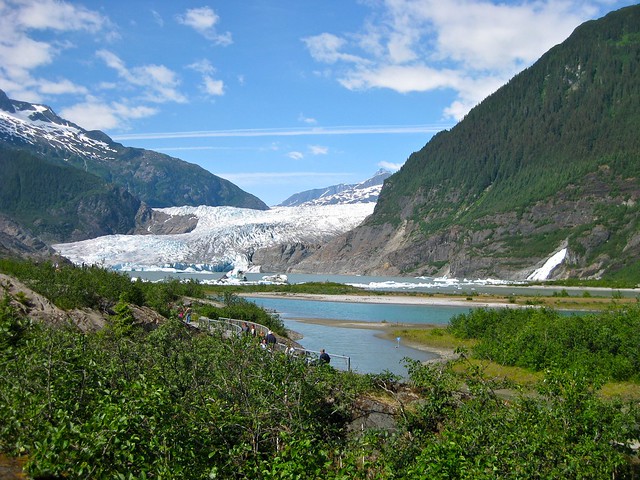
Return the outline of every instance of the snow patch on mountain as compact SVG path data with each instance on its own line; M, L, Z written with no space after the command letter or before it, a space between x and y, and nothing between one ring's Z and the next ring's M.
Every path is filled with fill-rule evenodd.
M53 245L55 251L77 264L95 264L120 271L173 269L187 271L225 271L240 267L245 270L251 267L251 256L258 249L300 242L323 243L336 236L354 228L373 212L375 203L357 203L344 205L323 205L292 207L275 207L267 211L229 207L177 207L157 209L169 215L195 216L198 220L197 227L189 233L170 235L112 235L79 242Z
M363 182L356 184L341 184L319 189L309 190L292 195L279 205L281 206L313 206L341 204L369 203L376 203L385 179L391 176L391 172L381 169L374 174L374 176Z
M67 151L83 157L103 159L113 156L114 149L104 142L90 137L89 132L74 124L59 117L47 106L8 100L4 95L2 104L5 108L0 108L0 137L12 137L28 144L34 145L45 144L55 149Z

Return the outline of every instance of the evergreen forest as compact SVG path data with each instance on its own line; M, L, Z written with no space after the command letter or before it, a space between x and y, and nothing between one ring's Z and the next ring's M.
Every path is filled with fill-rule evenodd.
M377 205L374 221L398 221L398 212L407 212L403 207L408 198L423 197L408 214L416 219L433 218L459 221L460 211L469 222L489 213L522 208L553 195L570 184L579 184L586 174L595 172L604 165L616 176L637 178L640 173L640 107L640 5L613 12L601 19L584 23L564 42L549 51L531 67L527 68L469 112L465 118L449 131L440 132L421 150L411 155L399 173L388 181ZM425 228L432 229L439 225L427 222Z

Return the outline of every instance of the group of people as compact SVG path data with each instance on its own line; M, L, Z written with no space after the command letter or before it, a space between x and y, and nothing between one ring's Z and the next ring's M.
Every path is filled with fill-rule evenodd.
M255 327L255 323L250 326L245 322L243 322L241 328L243 333L247 335L252 335L250 336L256 337L257 336L257 332Z
M259 336L261 337L260 344L263 349L274 349L277 342L277 338L271 329L264 336L262 332L258 333L254 324L249 325L247 322L243 322L241 326L242 333L246 335L250 335L254 337ZM331 359L324 349L322 349L318 358L318 364L329 364ZM285 347L285 354L293 356L296 352L296 348L290 344Z
M242 333L254 337L260 337L260 344L263 349L268 349L273 350L278 342L276 337L272 330L268 330L266 335L262 332L258 332L255 324L251 323L250 326L247 322L243 322L241 326ZM179 319L187 323L191 322L192 309L181 304L178 308L178 315ZM319 364L329 364L332 358L326 353L325 349L321 349L317 362ZM285 354L292 356L296 355L296 348L289 343L285 349Z
M257 332L255 324L251 324L250 326L244 321L241 326L242 333L246 335L250 335L254 337L260 336L260 345L264 348L273 348L277 342L277 339L275 335L272 330L268 330L267 334L265 335L261 332Z

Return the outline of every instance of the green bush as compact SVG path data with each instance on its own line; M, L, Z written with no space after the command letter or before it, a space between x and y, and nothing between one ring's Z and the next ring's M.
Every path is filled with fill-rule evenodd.
M565 369L581 368L590 371L592 375L619 381L640 381L640 355L637 348L640 343L640 308L635 306L625 309L618 309L598 314L564 315L549 309L479 309L455 317L450 321L449 330L455 336L466 339L473 338L480 340L473 350L475 356L495 361L502 364L523 367L539 371L555 366Z

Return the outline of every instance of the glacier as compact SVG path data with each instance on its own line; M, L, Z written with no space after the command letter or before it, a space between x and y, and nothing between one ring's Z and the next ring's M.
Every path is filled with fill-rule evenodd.
M293 207L274 207L266 211L231 207L189 206L155 209L171 216L195 216L198 220L196 228L188 233L164 235L110 235L77 242L52 245L56 252L76 264L97 265L119 271L213 271L220 272L236 269L257 271L260 267L251 264L251 255L259 249L294 243L324 243L334 237L354 228L373 212L375 202L326 205L304 205Z

